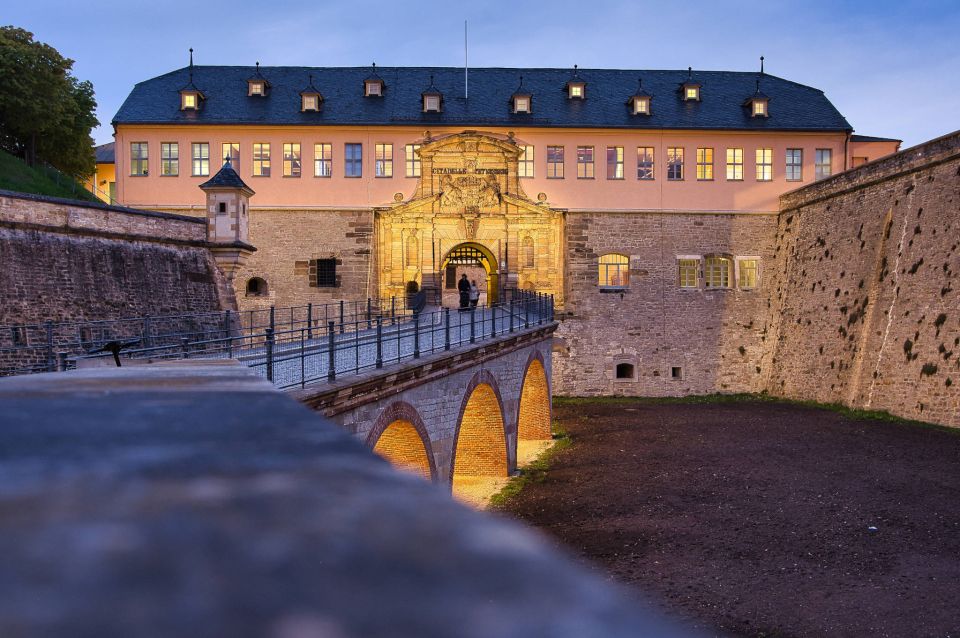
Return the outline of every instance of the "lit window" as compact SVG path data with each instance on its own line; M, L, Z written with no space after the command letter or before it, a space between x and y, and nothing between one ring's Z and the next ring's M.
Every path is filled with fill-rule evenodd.
M697 148L697 179L706 181L713 180L713 148Z
M405 147L405 171L406 177L421 177L421 160L418 153L420 146L419 144L407 144Z
M684 149L681 147L671 147L667 149L667 179L673 181L684 180Z
M602 288L625 288L629 286L629 258L621 254L607 254L600 257L599 264L599 286Z
M741 289L753 289L758 287L759 275L759 260L755 258L738 258L738 284Z
M788 149L786 151L786 177L787 181L802 181L802 167L803 153L802 149Z
M518 177L534 177L534 160L535 150L533 145L520 145L521 153L518 160Z
M177 176L179 172L179 146L177 142L171 143L161 143L161 176Z
M815 154L815 179L819 180L828 177L832 174L832 149L816 149Z
M182 101L181 110L196 110L198 106L198 97L196 93L190 92L186 92L182 94Z
M530 108L530 98L527 96L514 96L514 113L529 113L531 109Z
M756 99L752 101L753 107L753 116L767 116L767 102L764 100L756 100Z
M562 179L564 176L564 146L547 146L547 179Z
M577 179L594 179L594 147L590 146L577 146Z
M441 112L441 100L440 96L436 95L424 95L424 112Z
M382 83L378 80L369 80L365 82L365 95L369 97L378 97L382 95Z
M533 238L528 235L524 238L522 243L523 265L524 268L534 268L535 264L535 250Z
M572 99L580 99L584 98L585 94L585 85L581 83L568 83L568 97Z
M302 111L319 111L319 96L315 94L306 94L302 96Z
M301 177L301 145L298 143L283 143L283 160L282 173L284 177Z
M654 147L637 147L637 177L641 180L653 180L655 175L654 172Z
M641 114L646 115L650 115L650 100L646 97L633 97L633 112L636 116Z
M697 288L699 283L699 259L695 258L682 258L678 260L678 284L680 288Z
M332 143L315 143L314 148L314 155L315 177L332 177Z
M263 81L250 81L248 84L248 96L263 96L265 93L265 89Z
M192 176L208 176L210 167L209 156L209 143L192 143Z
M375 145L375 176L379 178L388 178L393 176L393 144L379 143Z
M705 257L704 270L704 286L708 288L730 288L731 265L731 258L718 256Z
M607 147L607 179L624 179L624 151L623 147Z
M222 143L222 152L221 157L225 162L228 158L234 170L239 172L239 162L240 156L239 147L240 147L239 143Z
M729 181L743 181L743 148L728 148L726 151L726 179Z
M270 143L253 143L253 176L269 177L271 173L271 152Z
M756 149L756 177L757 181L768 181L772 180L772 149L760 148L762 149Z
M699 88L695 87L687 87L685 93L685 98L688 100L699 100Z
M131 150L131 176L148 176L148 142L134 142L130 144Z
M358 143L347 143L345 146L345 177L362 177L362 145Z

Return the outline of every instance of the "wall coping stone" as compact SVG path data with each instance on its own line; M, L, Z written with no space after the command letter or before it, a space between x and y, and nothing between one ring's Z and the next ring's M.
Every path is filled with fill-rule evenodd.
M156 211L131 208L103 203L25 193L0 189L0 197L26 200L84 208L92 208L106 211L115 212L180 221L205 225L208 221L203 217L196 217ZM204 206L199 210L205 210Z

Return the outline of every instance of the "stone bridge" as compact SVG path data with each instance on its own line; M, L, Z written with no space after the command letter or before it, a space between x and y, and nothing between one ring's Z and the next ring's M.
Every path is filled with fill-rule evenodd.
M536 454L551 438L551 338L557 324L551 323L474 345L432 354L354 376L339 377L335 382L310 386L290 392L299 401L319 411L398 466L406 468L436 482L452 486L454 493L469 500L472 494L485 491L514 472L518 463Z

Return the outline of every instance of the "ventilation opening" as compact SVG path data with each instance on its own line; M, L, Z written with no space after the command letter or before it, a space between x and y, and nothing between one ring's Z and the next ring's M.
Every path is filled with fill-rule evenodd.
M676 379L683 379L682 372L682 367L671 367L671 378Z
M629 363L621 363L617 364L615 372L616 379L634 379L634 365Z
M267 284L265 280L258 277L254 277L247 282L246 291L246 296L251 297L258 297L267 296L268 292Z
M226 203L224 202L219 202L218 209L218 214L222 215L227 213Z

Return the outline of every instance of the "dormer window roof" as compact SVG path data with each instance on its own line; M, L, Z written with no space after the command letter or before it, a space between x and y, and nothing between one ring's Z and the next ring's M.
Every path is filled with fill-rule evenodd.
M645 91L642 86L642 79L638 79L638 90L628 99L627 104L630 108L633 115L651 115L651 103L652 95Z
M749 110L751 117L769 117L769 104L770 98L760 90L760 81L758 77L756 84L756 91L751 96L747 98L744 104Z
M320 111L323 100L323 96L314 86L312 82L312 73L309 77L308 86L300 92L301 100L301 112L307 112L311 111L316 112Z
M260 73L259 62L256 62L256 69L254 75L247 80L248 86L248 96L266 97L270 87L269 81Z
M511 105L512 113L516 114L531 113L532 111L532 94L527 91L523 88L523 78L521 75L520 79L520 83L518 87L511 97Z
M701 84L692 78L692 67L688 67L688 76L685 82L681 86L683 101L701 101Z
M203 102L205 97L202 91L194 85L193 78L193 49L190 48L189 80L187 85L182 88L179 92L181 100L180 111L199 111Z
M567 82L566 87L568 99L585 99L585 92L586 82L581 79L578 75L578 68L576 64L571 79Z
M425 113L439 113L442 111L443 97L442 93L435 87L433 75L430 75L430 86L421 94L422 100L422 111Z
M372 74L364 80L364 97L382 97L385 89L385 85L384 81L376 72L376 65L374 62L372 66L373 69Z

